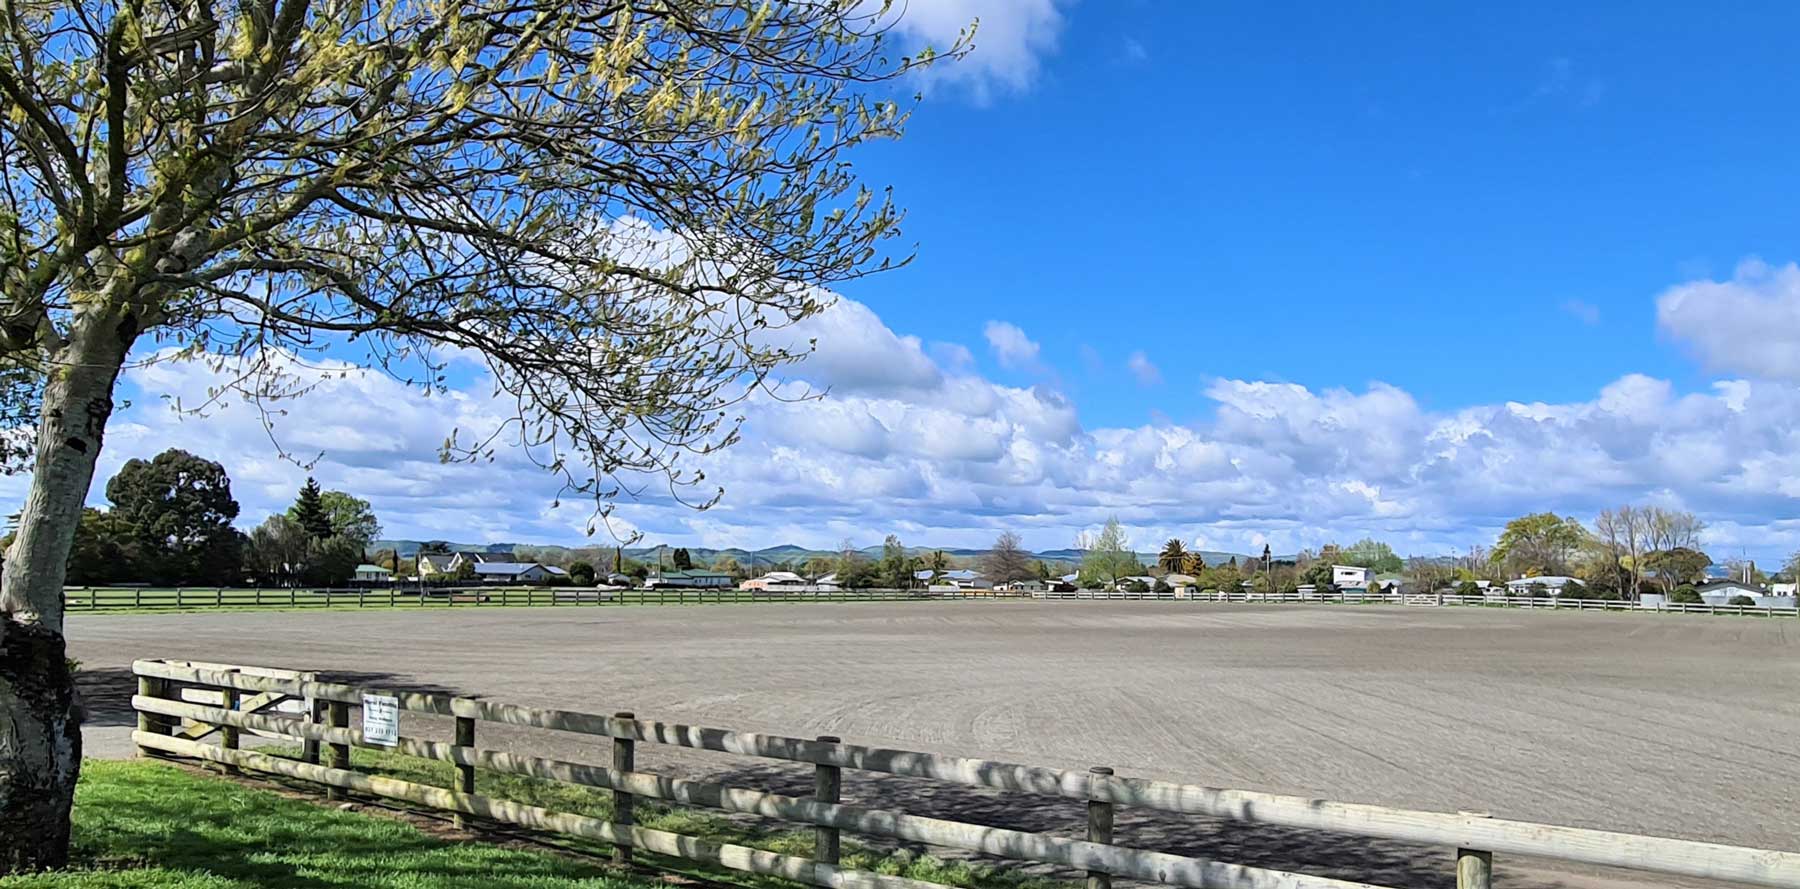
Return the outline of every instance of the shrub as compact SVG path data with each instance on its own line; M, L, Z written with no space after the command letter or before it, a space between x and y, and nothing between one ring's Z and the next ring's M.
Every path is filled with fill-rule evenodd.
M1133 593L1146 593L1150 591L1150 587L1141 580L1130 580L1121 585L1125 591Z
M573 584L580 586L590 586L596 584L596 575L594 567L589 562L577 560L571 563L568 569L570 580Z
M1684 584L1675 588L1669 598L1670 602L1676 604L1704 604L1704 600L1692 585Z
M1160 594L1173 592L1173 588L1165 579L1157 578L1154 585L1153 591Z
M1622 601L1622 595L1615 589L1603 586L1590 586L1588 587L1572 587L1573 592L1565 592L1565 596L1572 598L1578 598L1603 601Z
M1741 594L1732 596L1726 604L1736 606L1754 606L1756 603L1752 597Z
M1480 586L1474 581L1464 581L1455 588L1458 595L1476 597L1484 595L1484 593Z

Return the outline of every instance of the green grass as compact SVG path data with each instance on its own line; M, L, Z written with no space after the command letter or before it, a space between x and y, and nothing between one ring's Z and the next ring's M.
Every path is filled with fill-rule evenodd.
M386 889L453 889L487 887L510 889L652 889L651 880L618 875L598 865L555 855L472 842L457 843L435 839L401 821L340 811L154 763L87 761L84 765L75 808L73 868L59 873L0 878L4 889L237 889L241 887L382 887Z

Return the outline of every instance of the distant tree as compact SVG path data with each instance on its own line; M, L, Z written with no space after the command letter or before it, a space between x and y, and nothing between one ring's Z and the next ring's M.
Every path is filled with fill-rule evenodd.
M297 581L306 572L312 542L300 524L284 515L277 514L270 516L250 534L247 550L247 567L260 582L280 585L289 585Z
M302 580L309 584L324 586L341 586L353 578L357 566L363 562L364 550L362 541L335 535L310 541L307 549L306 564Z
M1300 578L1302 582L1314 585L1317 589L1331 583L1334 576L1332 569L1332 563L1322 558L1309 564L1301 573Z
M1191 557L1184 544L1179 538L1171 538L1164 545L1158 557L1158 564L1165 571L1171 573L1182 573L1190 566Z
M398 574L400 570L399 558L395 550L391 548L383 548L374 551L369 557L372 564L384 567Z
M1671 549L1650 552L1644 558L1645 568L1653 573L1666 592L1671 591L1678 585L1703 580L1706 568L1713 563L1705 553L1686 547L1676 547Z
M1478 596L1483 596L1484 592L1480 586L1473 580L1465 580L1458 584L1456 591L1458 595L1467 597Z
M1683 584L1676 587L1668 595L1668 601L1677 604L1705 604L1704 599L1693 585Z
M949 570L949 560L946 554L941 550L935 550L926 558L925 567L932 572L931 580L936 581Z
M1077 547L1084 550L1080 573L1085 581L1114 585L1122 578L1139 573L1141 567L1121 523L1114 517L1108 520L1097 535L1083 535L1077 539Z
M1444 559L1428 557L1411 557L1406 562L1406 577L1424 591L1435 591L1450 583L1455 577L1455 568Z
M998 584L1029 580L1038 576L1029 553L1023 548L1021 538L1010 530L1000 534L985 557L984 570L991 582Z
M838 584L845 589L866 589L874 587L883 580L876 565L867 559L852 560L846 567L838 569Z
M419 547L418 552L422 554L443 555L447 555L453 553L449 542L439 540L421 543Z
M368 502L341 491L330 490L320 493L320 502L332 534L360 541L365 547L381 537L382 528Z
M671 561L674 569L683 571L690 570L694 567L691 555L686 548L675 548L672 554Z
M808 579L815 580L837 572L840 566L840 560L825 556L815 556L808 559L804 566L804 573Z
M1340 564L1369 568L1376 573L1396 573L1403 569L1404 563L1388 544L1369 538L1364 538L1340 552L1339 559Z
M592 564L586 561L579 561L571 562L568 570L571 583L578 586L593 586L596 582L596 573Z
M728 574L737 579L743 579L746 571L736 558L728 554L721 553L714 560L710 567L712 571Z
M1748 595L1738 594L1729 598L1726 604L1734 606L1756 606L1756 600Z
M877 567L879 584L891 589L905 589L911 587L911 562L908 557L906 547L897 535L886 535L882 549L882 555Z
M464 559L457 563L450 576L455 580L463 582L475 580L478 576L475 566L475 562L471 559Z
M315 479L308 477L300 491L295 502L288 510L287 516L301 525L313 540L322 540L333 535L334 531L330 517L326 510L320 488Z
M67 569L66 583L79 586L107 584L136 579L133 575L132 550L136 542L132 526L113 513L84 506L76 531Z
M154 583L221 585L236 583L241 579L243 535L231 526L240 511L222 465L173 448L148 461L133 458L107 483L106 492L113 505L113 520L130 526L133 540L132 573L135 579Z
M1568 575L1572 556L1590 539L1588 533L1578 520L1547 512L1520 517L1507 523L1493 550L1490 559L1510 571L1526 575L1548 574Z

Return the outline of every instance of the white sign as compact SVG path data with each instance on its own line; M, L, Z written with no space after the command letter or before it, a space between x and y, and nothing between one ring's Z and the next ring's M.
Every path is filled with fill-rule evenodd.
M398 745L399 735L399 703L396 697L379 695L363 694L362 699L362 732L366 743L392 747Z

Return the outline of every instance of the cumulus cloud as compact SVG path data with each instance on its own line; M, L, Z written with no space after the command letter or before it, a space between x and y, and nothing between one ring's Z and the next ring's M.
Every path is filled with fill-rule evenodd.
M1143 350L1133 352L1128 358L1127 367L1140 384L1146 386L1156 385L1162 383L1162 375L1159 368L1151 360Z
M1665 290L1656 300L1659 330L1692 350L1708 367L1718 370L1792 382L1800 380L1800 268L1793 263L1778 267L1753 259L1741 263L1729 281L1695 280Z
M996 358L1003 366L1016 369L1037 367L1041 349L1038 343L1030 339L1022 329L1012 323L1001 321L989 321L984 327L984 336Z
M789 542L827 548L845 537L872 544L891 531L922 545L985 546L1002 530L1017 530L1033 548L1057 548L1116 514L1141 544L1179 536L1222 549L1287 551L1374 534L1403 552L1442 553L1485 542L1511 517L1545 509L1586 517L1603 507L1636 500L1695 510L1713 525L1707 543L1772 559L1800 545L1800 493L1800 387L1764 378L1727 379L1691 394L1650 375L1626 374L1578 401L1498 403L1432 411L1399 387L1323 388L1247 379L1213 379L1202 392L1214 408L1205 422L1089 427L1068 397L1048 387L1006 385L945 363L946 350L891 331L868 307L846 299L818 319L821 359L798 371L830 394L797 402L759 396L746 405L743 441L693 464L727 489L724 501L707 512L693 512L650 483L619 503L618 517L658 542L752 546ZM588 501L555 507L556 481L502 442L492 463L443 465L435 459L438 444L454 429L488 428L506 412L483 377L470 378L445 395L429 395L377 375L328 366L314 394L288 404L274 431L295 453L323 455L311 470L324 485L368 497L393 535L466 541L580 542L593 511ZM179 445L226 464L249 525L288 505L308 471L276 458L256 412L234 403L201 419L174 414L161 397L200 400L219 380L200 363L165 363L127 372L129 407L114 419L99 473L104 480L126 459ZM1015 326L998 326L1015 359L1038 356ZM0 478L0 501L19 502L23 481ZM1760 283L1757 299L1768 302L1782 291Z
M971 52L963 59L933 66L927 75L931 80L963 84L970 88L979 102L987 100L996 91L1019 91L1031 86L1039 72L1042 59L1056 50L1064 19L1058 0L909 0L894 5L897 15L895 29L916 44L942 51L955 44L960 35L978 20Z

